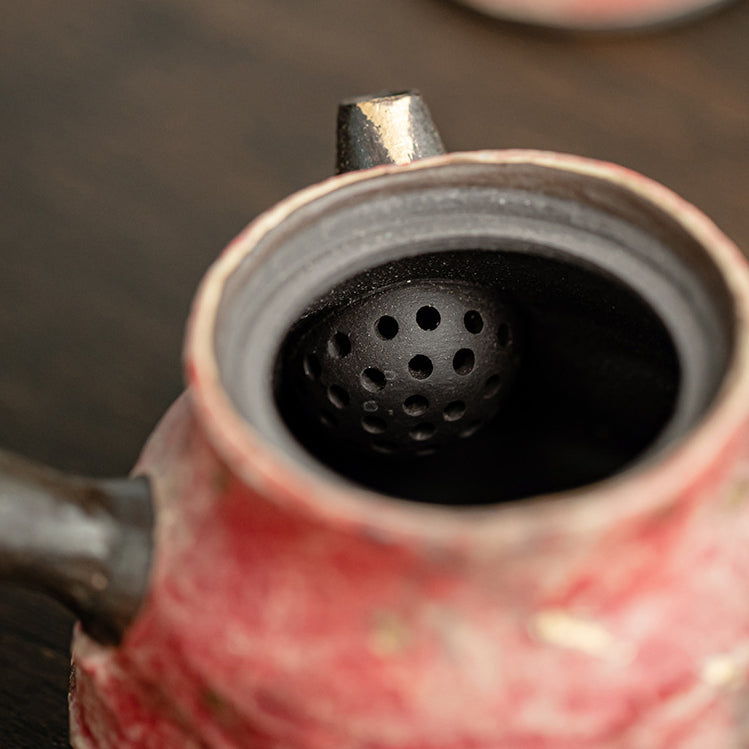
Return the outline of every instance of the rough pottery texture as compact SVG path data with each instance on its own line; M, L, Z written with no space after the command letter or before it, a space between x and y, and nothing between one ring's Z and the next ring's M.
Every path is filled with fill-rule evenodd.
M711 460L686 492L661 498L652 514L637 513L605 525L578 513L576 528L560 522L557 507L540 508L489 553L477 556L456 537L449 547L381 537L345 519L313 518L298 504L285 504L283 479L254 489L241 484L218 460L195 417L189 390L167 415L147 447L137 470L153 478L158 504L157 550L150 593L141 613L119 649L101 647L78 631L74 644L74 678L71 696L73 745L78 749L288 748L293 749L692 749L744 747L749 739L746 678L749 661L749 599L738 594L749 580L749 465L746 427ZM508 509L507 524L517 520Z

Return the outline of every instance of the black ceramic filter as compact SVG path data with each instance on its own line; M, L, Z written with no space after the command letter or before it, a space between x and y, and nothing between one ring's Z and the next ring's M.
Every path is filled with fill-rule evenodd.
M420 279L398 283L376 291L315 319L298 341L291 367L298 380L299 405L312 429L323 430L346 447L392 455L428 455L445 446L470 438L497 415L517 368L518 336L516 321L506 303L490 288L448 279Z

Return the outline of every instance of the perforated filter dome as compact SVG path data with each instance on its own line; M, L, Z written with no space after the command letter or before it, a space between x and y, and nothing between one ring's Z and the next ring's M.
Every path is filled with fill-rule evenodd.
M429 455L442 446L470 438L496 416L517 366L517 334L515 318L494 290L457 280L409 280L377 291L318 317L299 339L290 363L292 377L297 378L299 405L311 427L341 441L341 446L392 455Z

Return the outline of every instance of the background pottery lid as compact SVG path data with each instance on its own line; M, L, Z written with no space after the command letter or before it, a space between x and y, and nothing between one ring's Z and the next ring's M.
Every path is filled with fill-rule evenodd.
M619 30L643 28L685 19L725 4L726 0L458 0L464 4L477 10L500 18L519 22L552 27L582 30Z

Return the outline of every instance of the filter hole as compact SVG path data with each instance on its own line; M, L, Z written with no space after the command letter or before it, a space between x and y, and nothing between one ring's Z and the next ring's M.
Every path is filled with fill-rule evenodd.
M421 416L429 409L429 401L423 396L417 394L409 397L403 402L403 410L410 416Z
M305 374L309 379L314 381L318 379L321 373L321 366L318 357L313 353L307 353L303 359L303 367Z
M330 428L336 428L338 424L337 420L333 414L326 410L323 410L320 414L320 421L325 427Z
M499 375L495 374L488 378L484 386L483 397L487 399L491 398L497 395L500 389L501 383L501 379Z
M467 331L473 334L477 334L480 333L484 326L483 318L479 312L475 310L469 310L464 317L464 325Z
M339 359L348 355L352 349L350 338L344 333L336 332L328 342L328 352L331 357Z
M374 368L367 368L360 374L360 380L363 387L370 392L376 392L381 390L385 387L386 381L385 375L381 370Z
M498 333L498 341L501 347L506 347L510 343L511 339L511 331L510 327L507 323L503 323L499 326Z
M409 368L410 375L416 379L426 379L432 374L433 368L432 361L426 355L415 355L409 362L408 368Z
M345 389L337 385L331 385L328 389L328 399L336 408L341 409L345 408L349 403L350 399L349 394Z
M453 359L453 368L456 373L463 376L468 374L473 370L475 363L475 355L471 349L464 348L459 350L455 355Z
M399 325L396 319L388 315L386 315L379 318L376 325L376 329L379 336L384 340L391 340L397 336L399 329Z
M467 427L459 433L459 438L468 438L474 435L479 429L482 425L482 421L474 421Z
M431 438L435 433L436 429L434 425L427 422L425 422L418 425L409 431L409 436L415 441L425 441Z
M380 434L385 432L387 428L386 422L381 418L368 414L363 417L361 421L364 430L372 434Z
M441 321L441 316L438 310L431 306L423 306L417 311L416 318L417 323L422 330L429 331L435 330L439 325Z
M446 421L452 422L461 419L465 413L466 405L463 401L458 400L450 403L443 409L443 416Z

